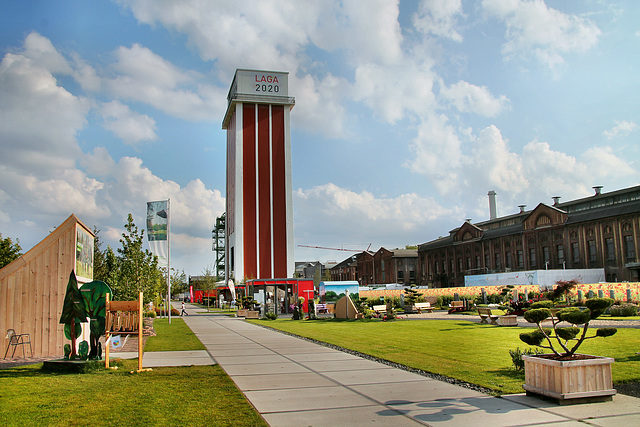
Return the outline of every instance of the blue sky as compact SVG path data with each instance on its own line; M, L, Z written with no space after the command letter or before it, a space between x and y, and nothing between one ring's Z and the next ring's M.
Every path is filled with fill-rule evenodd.
M640 62L640 3L635 1L445 0L401 1L217 1L121 0L110 2L0 2L0 234L19 240L27 251L73 212L90 227L97 226L104 242L116 248L129 212L139 227L144 226L146 201L172 198L172 266L195 276L212 263L211 228L224 209L225 171L225 133L221 129L227 94L236 67L290 72L289 93L297 99L291 116L295 245L364 249L392 248L434 240L469 218L478 222L489 218L487 191L497 191L499 216L517 212L520 204L552 203L553 195L566 200L592 195L594 184L611 191L639 184ZM296 247L296 260L343 260L350 253Z

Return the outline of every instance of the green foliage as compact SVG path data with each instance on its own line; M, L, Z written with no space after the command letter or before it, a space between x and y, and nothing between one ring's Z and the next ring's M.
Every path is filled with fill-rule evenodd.
M592 336L586 336L590 321L596 318L612 305L614 300L607 298L595 298L585 302L586 308L576 307L565 308L558 311L555 318L551 318L553 332L544 330L541 326L541 322L550 317L551 311L546 308L531 309L524 314L526 321L537 324L538 330L533 332L520 334L520 339L527 344L538 346L552 350L554 354L568 356L573 356L577 350L586 339L611 336L617 332L616 328L601 328ZM576 327L566 328L558 326L564 322L576 325L584 325L582 330ZM568 347L569 342L572 342L573 347ZM544 341L548 345L543 345Z
M404 299L405 305L411 306L415 304L418 300L420 296L420 294L413 286L408 288L407 287L404 291L404 295L405 293Z
M613 306L609 309L609 315L617 317L625 317L636 316L638 313L638 306L633 304L623 304L625 305Z
M617 329L615 328L598 328L596 331L596 336L601 337L608 337L613 335L617 333Z
M545 335L539 330L535 330L531 332L521 333L519 336L522 341L529 345L540 346L545 339Z
M143 249L144 241L144 230L139 230L133 221L133 217L129 213L125 227L126 231L120 240L122 247L118 249L118 267L116 283L111 283L114 294L114 300L121 300L126 301L137 300L139 292L143 292L144 304L154 299L163 290L162 275L158 268L158 258L147 249Z
M529 348L521 351L519 347L515 350L508 350L511 357L514 368L518 371L524 370L524 361L522 358L523 355L536 355L544 353L537 348L533 349Z
M2 234L0 232L0 268L2 268L21 256L21 251L22 249L19 243L19 239L16 239L15 244L10 237L2 238Z
M85 305L79 289L77 280L74 271L72 270L69 277L63 304L62 313L58 323L65 324L65 334L71 341L71 349L70 358L74 359L76 355L76 338L80 335L81 331L79 323L87 321L87 315Z
M88 341L84 340L80 342L78 350L78 354L80 358L80 359L85 360L88 358L89 352L89 346Z
M562 339L566 341L573 339L580 333L580 328L574 327L566 327L562 328L558 327L557 329L556 327L556 335Z
M67 343L64 346L64 359L67 360L70 358L71 350L71 345Z
M91 359L98 359L102 357L98 350L98 346L99 338L105 333L106 311L106 294L112 295L112 291L107 284L101 281L93 281L83 285L80 290L87 314L90 319L90 346L91 350L88 356Z
M452 295L441 295L437 297L437 301L436 303L437 307L442 308L447 308L451 302L452 300L453 302L454 298Z
M589 299L584 302L584 305L591 311L590 316L592 320L595 319L604 313L607 309L613 305L614 300L610 298L592 298L594 299Z
M215 288L216 283L218 279L215 269L213 265L207 265L203 270L201 274L201 287L203 291L208 291L204 293L207 293L211 290ZM211 298L207 298L207 311L209 311L210 307Z
M551 291L549 295L550 299L555 300L553 301L559 300L563 298L568 302L571 296L573 290L578 283L575 279L567 281L560 280L556 282L556 287Z
M546 308L550 309L554 307L554 305L553 301L547 300L543 300L541 301L537 301L532 303L531 306L532 309Z
M523 316L527 322L537 324L541 322L551 316L551 311L547 308L534 308L525 312Z
M270 320L276 320L278 317L276 313L272 312L267 312L264 317L265 319Z
M143 315L145 316L143 317L156 318L156 312L153 310L147 310L149 311L145 311Z
M562 309L555 314L558 320L566 322L575 325L583 325L591 320L591 312L588 310L580 310L580 308L574 307L571 307Z

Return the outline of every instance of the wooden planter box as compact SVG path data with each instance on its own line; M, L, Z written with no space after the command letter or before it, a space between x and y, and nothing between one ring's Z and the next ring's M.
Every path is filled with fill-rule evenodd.
M503 315L498 318L498 325L501 326L517 326L517 316L515 315Z
M613 387L611 366L614 362L613 358L600 357L589 359L566 361L558 361L534 356L522 355L525 367L525 383L523 387L527 392L557 399L561 403L573 403L570 399L605 400L611 400L616 391Z
M258 319L259 317L260 312L259 311L247 310L245 317L249 319Z
M236 315L238 317L246 317L249 310L247 309L238 309Z

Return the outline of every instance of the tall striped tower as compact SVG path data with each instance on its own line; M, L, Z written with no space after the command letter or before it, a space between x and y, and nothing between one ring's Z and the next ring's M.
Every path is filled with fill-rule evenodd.
M243 279L263 279L292 277L295 269L294 253L291 165L290 113L296 100L288 95L288 72L237 69L228 96L228 106L222 126L227 132L226 236L225 280L234 279L237 283Z

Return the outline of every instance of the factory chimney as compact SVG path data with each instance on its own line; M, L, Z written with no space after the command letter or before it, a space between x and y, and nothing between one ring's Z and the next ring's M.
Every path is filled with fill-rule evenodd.
M489 199L490 217L491 221L492 220L497 218L497 214L496 197L497 193L493 190L492 190L488 192Z

